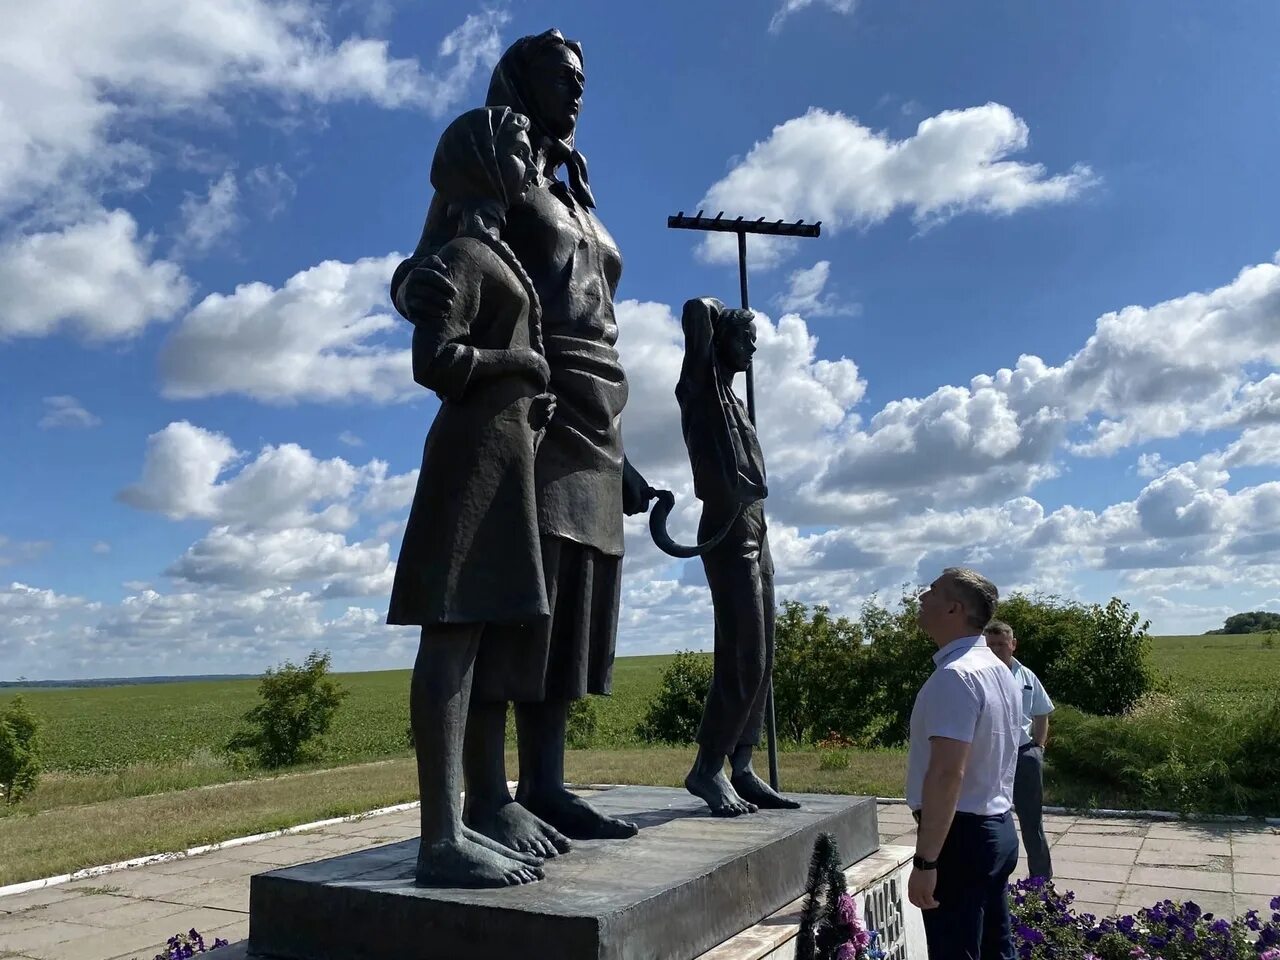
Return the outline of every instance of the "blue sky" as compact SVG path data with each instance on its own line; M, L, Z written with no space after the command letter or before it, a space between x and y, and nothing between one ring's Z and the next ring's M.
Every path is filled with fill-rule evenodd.
M0 679L248 671L325 647L342 670L408 666L417 638L381 623L423 438L436 405L408 376L408 328L386 301L389 271L416 242L430 193L427 175L436 139L452 116L482 102L492 62L514 38L555 26L584 44L588 85L579 134L602 217L623 250L619 345L633 388L622 425L630 457L651 482L677 491L676 529L690 536L697 520L672 392L680 360L679 307L690 296L738 297L732 257L664 224L676 210L824 220L823 237L790 244L752 241L751 304L763 312L758 387L779 595L848 611L957 562L987 570L1005 590L1038 589L1096 602L1119 594L1167 633L1203 631L1240 609L1280 609L1280 265L1276 37L1280 11L1274 4L896 4L875 0L431 5L396 0L97 3L92 23L73 0L50 0L42 12L18 12L0 46L0 406ZM630 520L620 654L710 646L710 615L699 567L669 563Z

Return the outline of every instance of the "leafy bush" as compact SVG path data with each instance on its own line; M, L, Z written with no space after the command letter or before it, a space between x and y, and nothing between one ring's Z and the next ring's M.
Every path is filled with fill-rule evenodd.
M918 606L914 594L906 590L893 608L871 600L862 606L857 620L833 616L827 607L784 601L777 616L773 678L778 735L782 741L811 744L839 734L858 746L896 746L907 740L916 694L934 668L935 643L917 625ZM1055 699L1098 713L1122 714L1154 687L1154 678L1144 659L1148 643L1145 623L1120 600L1092 606L1050 597L1014 595L1002 604L997 613L1012 625L1019 639L1019 657L1038 673ZM636 730L641 739L673 743L689 743L696 733L713 667L708 657L681 653L663 676L662 686Z
M347 694L329 675L330 655L313 651L300 668L287 660L276 670L269 668L259 681L260 703L245 714L244 719L254 728L237 734L227 745L232 752L252 751L266 767L278 767L297 762L310 741L322 736L328 731L338 707Z
M1274 746L1280 739L1280 698L1266 706L1226 707L1195 700L1176 700L1158 696L1148 698L1126 717L1095 717L1067 708L1056 711L1049 760L1054 780L1066 779L1076 789L1105 791L1124 806L1178 811L1270 815L1280 808L1280 757Z
M865 678L870 687L866 692L868 710L877 716L879 725L868 731L868 741L877 746L891 746L904 743L909 736L910 718L918 691L934 669L933 656L938 648L917 624L918 604L915 594L904 592L895 611L873 603L864 605L861 614L862 631L868 640Z
M820 770L844 770L850 767L855 743L849 738L837 733L834 733L817 743Z
M567 720L566 745L573 749L586 749L592 747L595 743L599 728L599 717L595 698L589 695L570 702Z
M1087 605L1055 597L1014 595L1000 604L996 616L1012 625L1018 640L1017 658L1037 673L1054 699L1092 713L1106 715L1124 714L1155 687L1155 678L1146 659L1149 646L1148 623L1116 597L1104 605Z
M1271 900L1272 918L1264 922L1254 910L1236 918L1220 918L1205 913L1192 901L1176 903L1168 899L1130 914L1099 919L1090 914L1077 914L1072 907L1073 893L1060 894L1042 878L1034 878L1011 885L1010 890L1015 950L1020 960L1056 960L1060 958L1081 958L1085 960L1238 960L1280 960L1280 896Z
M38 742L39 722L29 710L23 698L19 695L14 698L0 715L0 793L6 804L13 804L35 788L42 768Z
M843 617L832 618L827 607L818 605L811 615L803 604L787 600L782 605L776 623L773 680L777 728L780 738L793 742L811 742L832 733L861 732L873 719L867 710L862 688L866 686L857 665L864 656L860 624Z
M864 603L857 621L831 617L826 606L815 607L811 616L804 604L785 602L777 624L775 661L773 678L779 736L797 742L813 743L837 734L861 745L894 745L906 740L916 693L934 667L930 658L936 648L916 624L915 598L904 595L896 611L874 602Z
M658 692L651 700L642 719L636 728L636 735L643 741L674 744L686 744L694 742L701 721L703 709L713 676L713 660L709 655L688 651L680 651L663 673Z

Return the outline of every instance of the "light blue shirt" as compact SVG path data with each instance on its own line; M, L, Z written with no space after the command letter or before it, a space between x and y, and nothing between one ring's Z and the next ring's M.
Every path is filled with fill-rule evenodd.
M1020 745L1024 745L1032 741L1032 722L1035 717L1046 716L1054 711L1055 707L1038 678L1033 672L1014 658L1010 667L1012 674L1020 689L1021 696L1022 724L1023 734Z
M907 805L914 811L922 806L923 785L931 753L931 737L943 737L971 744L956 811L984 815L999 815L1011 809L1014 777L1022 731L1021 692L1010 669L989 650L982 635L954 640L934 655L935 669L918 693L911 717L906 792Z

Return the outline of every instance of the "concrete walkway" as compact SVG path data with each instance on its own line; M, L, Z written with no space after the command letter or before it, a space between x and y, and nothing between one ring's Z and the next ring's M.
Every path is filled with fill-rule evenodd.
M409 810L323 828L0 898L0 958L7 960L151 960L171 935L195 927L211 945L215 936L229 940L233 948L213 954L226 960L243 957L248 930L249 878L253 873L417 836L417 811ZM1052 843L1057 888L1076 892L1080 909L1101 915L1148 906L1162 899L1193 899L1206 910L1228 915L1265 907L1270 897L1280 894L1280 831L1255 824L1191 824L1049 815L1045 821ZM913 845L915 827L905 806L883 805L879 808L881 842Z

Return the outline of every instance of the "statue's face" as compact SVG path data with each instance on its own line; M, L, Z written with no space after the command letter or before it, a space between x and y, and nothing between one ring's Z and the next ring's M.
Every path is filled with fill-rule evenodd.
M541 55L535 66L532 81L533 85L532 96L542 122L553 136L562 140L569 138L574 132L581 107L585 81L582 62L572 50L562 45L557 45Z
M499 147L499 164L506 193L509 203L515 203L523 199L538 175L533 158L531 144L526 131L515 127L507 127L507 133Z
M746 371L751 364L756 348L757 327L749 313L739 317L741 311L737 311L731 319L729 327L719 341L719 355L721 362L726 368L735 373Z

